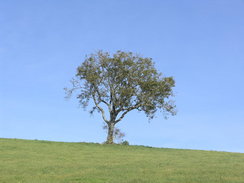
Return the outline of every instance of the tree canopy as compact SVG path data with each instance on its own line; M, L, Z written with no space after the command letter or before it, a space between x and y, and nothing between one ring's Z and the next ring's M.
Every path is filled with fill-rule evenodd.
M176 115L174 102L171 98L173 97L173 92L172 88L176 85L173 77L165 77L158 71L157 71L151 58L145 58L131 52L117 51L115 54L111 55L107 52L99 51L94 54L87 56L82 64L77 69L76 76L71 81L72 87L66 90L69 97L74 92L82 107L86 108L89 104L91 100L93 105L90 113L97 111L101 113L104 121L108 127L108 132L107 143L113 143L114 130L114 126L124 118L127 113L133 110L143 111L149 119L153 118L159 109L165 117L169 115ZM106 116L107 112L109 115Z

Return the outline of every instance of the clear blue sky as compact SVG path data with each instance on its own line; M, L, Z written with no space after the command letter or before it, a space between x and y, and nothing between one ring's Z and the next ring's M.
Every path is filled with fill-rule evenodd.
M178 115L165 120L159 112L157 118L149 122L143 113L133 112L124 119L119 126L126 134L126 139L132 144L174 148L200 149L225 151L244 152L244 5L244 0L206 0L202 1L188 0L163 0L101 0L69 0L35 0L13 0L9 1L0 0L0 137L7 138L40 139L59 141L71 141L104 142L106 135L102 128L102 119L98 113L93 116L78 107L78 102L74 99L65 101L63 88L69 85L69 81L75 73L75 69L83 60L85 55L100 49L111 52L118 50L130 51L139 53L146 57L152 57L158 69L168 76L174 76L176 81L175 96L178 111Z

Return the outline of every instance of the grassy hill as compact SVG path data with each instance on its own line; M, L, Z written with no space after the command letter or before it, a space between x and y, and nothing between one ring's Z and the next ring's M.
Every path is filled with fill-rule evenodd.
M182 150L176 149L153 148L138 146L106 145L83 143L69 143L28 140L4 139L0 139L0 182L3 183L244 183L244 154L238 153L217 152L211 151Z

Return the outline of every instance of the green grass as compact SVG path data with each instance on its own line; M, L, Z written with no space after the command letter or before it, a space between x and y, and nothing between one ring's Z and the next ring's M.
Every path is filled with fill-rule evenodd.
M244 183L244 154L238 153L217 152L211 151L184 150L176 149L153 148L138 146L105 145L86 143L70 143L28 140L8 139L0 139L0 182L3 183Z

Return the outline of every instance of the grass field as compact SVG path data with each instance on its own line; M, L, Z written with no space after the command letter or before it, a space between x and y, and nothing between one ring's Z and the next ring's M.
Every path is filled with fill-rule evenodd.
M207 151L186 150L174 149L154 148L138 146L106 145L83 143L70 143L28 140L8 139L0 139L0 182L3 183L244 183L244 154L238 153L234 153Z

